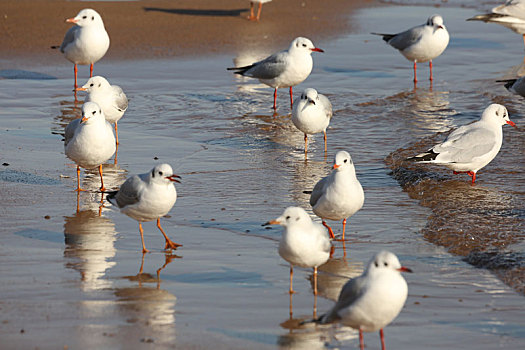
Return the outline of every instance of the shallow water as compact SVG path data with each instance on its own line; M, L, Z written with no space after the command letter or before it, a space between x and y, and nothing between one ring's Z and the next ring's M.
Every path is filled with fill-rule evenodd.
M92 191L76 197L74 164L64 157L60 134L65 124L80 114L71 92L71 67L64 62L55 67L25 67L41 75L23 73L24 79L5 79L0 82L1 163L10 163L0 170L2 228L0 238L0 307L2 348L133 348L283 348L358 348L357 333L343 327L299 327L299 320L312 318L316 301L318 315L329 308L346 278L359 274L370 256L381 249L391 250L416 273L406 276L410 294L403 312L385 331L388 348L419 349L423 347L465 349L517 348L523 341L523 296L514 291L524 284L521 262L523 246L523 102L493 80L514 76L524 60L521 37L497 25L463 21L478 11L451 7L439 9L453 38L446 52L434 62L434 85L424 79L429 69L421 64L417 89L413 87L411 64L369 31L397 31L421 22L437 9L423 6L390 6L351 14L356 31L329 42L313 42L327 52L314 56L314 71L308 80L296 88L295 97L305 87L313 87L330 97L335 113L328 135L328 156L324 155L322 137L316 135L309 144L308 162L304 160L303 135L291 125L287 92L280 90L277 115L271 115L272 91L253 81L240 81L224 69L232 64L233 56L178 60L99 62L94 70L125 89L131 104L119 126L118 163L105 165L105 187L117 188L129 174L145 172L158 162L171 163L183 182L176 187L180 198L162 225L175 242L185 245L171 255L162 253L163 239L153 223L144 224L146 245L154 252L142 257L137 223L105 205L99 217L98 174L89 172L82 185ZM312 295L309 270L296 269L294 284L299 293L288 299L288 266L276 253L280 228L264 229L260 224L276 217L290 204L309 208L307 190L329 172L334 152L345 149L351 153L366 196L364 208L348 221L349 241L344 248L338 242L334 259L321 268L317 302ZM497 158L479 173L477 186L471 187L467 176L455 176L436 167L414 167L398 161L442 138L449 129L478 119L482 110L493 101L506 105L520 130L504 127L504 144ZM497 256L494 272L474 267L462 259L475 263ZM368 349L381 348L377 333L364 335ZM2 62L2 69L11 69L9 62ZM332 225L340 232L340 222Z

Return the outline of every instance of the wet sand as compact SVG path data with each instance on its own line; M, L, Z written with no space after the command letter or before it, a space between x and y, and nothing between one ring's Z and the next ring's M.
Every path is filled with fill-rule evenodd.
M409 23L419 23L437 8L424 6L388 6L380 10L363 8L346 14L353 27L346 33L313 41L327 52L315 56L313 75L294 92L312 86L329 96L336 110L328 135L328 154L324 156L322 137L312 137L307 163L304 159L302 134L291 126L287 94L279 93L277 116L271 113L272 91L254 81L238 79L224 69L234 60L255 52L244 47L232 53L162 59L103 59L94 70L122 86L132 101L120 125L118 164L105 164L106 187L116 189L128 175L146 171L158 162L169 162L182 177L177 204L162 222L169 237L185 246L170 254L162 252L163 239L153 223L144 224L146 244L153 252L142 257L137 223L106 205L99 216L98 174L87 171L82 184L90 191L77 197L72 190L76 184L74 164L64 157L60 133L68 122L78 116L80 104L73 102L71 64L63 59L42 65L11 58L2 59L0 90L0 163L10 164L0 168L0 272L1 348L80 348L287 349L358 348L357 333L344 327L301 327L298 323L330 308L346 278L359 274L371 255L381 249L391 250L416 273L407 275L409 298L399 317L385 331L388 349L448 348L461 349L519 348L524 342L523 298L515 281L523 281L521 271L510 263L504 282L495 273L462 260L476 250L497 255L524 252L519 230L523 225L523 160L523 137L519 130L504 128L504 144L496 160L481 171L475 188L467 180L435 167L408 168L390 159L424 148L452 128L479 118L479 114L491 101L507 105L512 119L522 128L524 99L510 94L493 80L510 77L523 67L522 38L499 26L463 21L478 11L453 7L439 9L453 38L445 54L434 61L435 84L422 80L415 89L411 81L411 64L369 32L403 29ZM260 224L279 215L287 205L300 205L308 210L308 196L302 193L328 172L334 152L345 149L351 153L366 196L364 208L349 220L347 245L336 244L335 257L321 268L317 301L311 293L311 270L296 269L294 284L298 291L291 301L287 293L289 268L276 252L281 229L264 229ZM457 228L468 213L467 231L475 240L458 240ZM378 334L364 334L367 349L380 349ZM474 198L484 205L470 209L454 207ZM429 70L421 66L421 79ZM340 232L340 222L331 224ZM410 181L399 180L404 173Z

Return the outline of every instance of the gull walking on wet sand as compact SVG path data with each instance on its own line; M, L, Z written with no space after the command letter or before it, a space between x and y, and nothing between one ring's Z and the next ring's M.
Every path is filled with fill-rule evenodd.
M74 88L78 88L77 81L77 65L90 65L90 77L93 77L93 65L105 55L109 47L110 41L109 37L105 29L101 16L93 9L83 9L73 18L66 19L66 22L74 23L76 25L68 30L60 47L60 51L64 54L66 58L74 64L74 76L75 74Z
M118 136L118 128L117 123L122 117L128 107L128 100L126 95L120 87L116 85L111 85L103 76L96 76L89 79L81 88L76 89L80 91L86 91L88 94L84 102L95 102L101 107L107 121L114 124L116 140L116 144L119 145Z
M267 222L262 226L276 224L283 226L284 230L279 245L279 253L281 257L290 263L290 285L289 294L294 293L293 286L293 266L308 267L314 269L314 295L317 295L317 270L318 266L323 265L330 258L331 243L328 237L326 229L321 225L312 221L312 220L305 210L299 207L287 207L281 216L276 219Z
M77 165L77 191L84 191L80 186L80 167L90 169L98 167L100 176L101 184L100 190L105 191L102 172L102 164L112 157L116 150L115 139L112 126L105 120L104 114L99 105L93 102L87 102L82 105L82 118L74 120L67 125L65 129L65 153L67 157L74 161Z
M399 51L406 58L414 63L414 83L417 83L417 62L429 62L430 75L429 79L433 81L432 66L432 60L442 54L448 45L449 41L449 34L443 22L443 18L439 15L433 15L428 18L426 23L412 28L397 34L389 34L371 33L382 36L384 41Z
M322 224L327 228L332 239L335 237L332 229L327 225L325 220L343 220L342 242L345 240L345 230L347 218L349 218L362 208L364 201L364 192L360 183L356 176L354 165L351 157L349 153L345 151L340 151L336 153L332 172L317 183L311 193L310 202L314 213L322 219ZM310 193L306 190L305 193Z
M259 21L263 3L271 2L273 0L250 0L250 16L248 17L247 18L252 21ZM258 3L258 9L257 14L255 17L254 12L254 4L257 3Z
M350 280L343 286L337 302L329 312L319 318L316 322L324 324L339 322L346 326L359 330L360 348L364 350L363 332L371 332L380 331L382 349L385 350L384 333L382 329L397 317L404 305L407 298L408 286L400 272L412 272L410 269L402 266L395 254L387 251L381 251L372 258L363 274Z
M273 109L276 109L277 88L282 88L289 87L290 95L290 105L293 106L293 94L292 87L301 83L310 75L313 67L313 60L311 56L312 52L324 52L322 49L316 48L310 40L301 36L293 40L288 50L283 50L249 66L228 68L228 70L233 70L235 74L259 79L263 83L274 88L274 100Z
M138 221L143 253L149 252L145 246L143 234L142 222L148 222L156 219L158 227L165 239L165 249L176 249L182 245L171 241L164 231L160 224L160 218L168 213L176 202L177 196L176 190L173 182L179 183L180 176L174 174L171 166L167 164L161 164L154 167L150 172L129 177L121 186L119 190L108 193L106 199L112 204L119 208L121 212Z
M525 44L525 0L508 0L503 4L493 8L490 13L486 14L477 15L466 20L469 21L479 20L488 23L496 23L501 25L510 29L518 34L522 35L524 44Z
M313 134L323 132L324 136L324 149L327 153L327 143L326 130L329 124L333 114L332 109L332 105L326 96L319 94L314 88L307 88L294 102L292 110L292 122L298 129L304 133L305 149L305 156L307 152L307 148L308 134Z
M496 156L501 148L503 137L502 130L502 126L506 124L516 127L515 123L510 121L507 109L503 106L499 104L492 104L483 111L480 120L470 124L459 127L448 136L445 141L431 148L428 151L407 159L418 162L425 163L441 164L453 170L454 174L467 173L472 179L472 186L475 182L477 172L491 162Z

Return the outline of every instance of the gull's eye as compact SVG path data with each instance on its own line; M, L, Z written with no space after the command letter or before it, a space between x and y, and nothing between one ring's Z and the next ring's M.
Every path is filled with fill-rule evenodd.
M388 266L388 262L384 262L384 265L385 267Z
M374 263L375 267L379 267L379 265L377 261L375 262Z
M94 16L93 15L91 19L94 20Z
M102 113L100 108L99 110L99 114L101 114Z
M92 83L91 82L90 87L93 87L95 85Z
M85 19L88 17L86 16L81 17L84 19Z
M307 45L303 43L302 45L303 47L307 47Z
M96 113L96 110L92 112L93 115L97 114Z
M290 218L290 216L286 216L286 220L289 220Z
M345 158L344 163L347 163L348 159L346 159Z
M159 171L159 175L161 175L162 177L163 173L162 171L161 171Z

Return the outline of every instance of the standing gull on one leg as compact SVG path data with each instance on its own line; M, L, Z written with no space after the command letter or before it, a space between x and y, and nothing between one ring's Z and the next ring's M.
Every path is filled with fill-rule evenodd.
M290 93L290 105L293 106L293 96L292 87L297 85L304 81L311 73L313 66L312 52L324 52L322 49L316 48L310 40L301 36L293 40L288 50L283 50L249 66L228 68L226 70L233 70L235 74L259 79L263 83L274 88L274 100L273 109L276 109L277 88L282 88L289 87Z
M426 152L407 159L418 162L425 163L441 164L453 170L454 174L467 173L472 179L472 185L474 185L476 178L476 173L492 161L496 156L501 148L503 137L502 130L502 126L506 124L516 127L515 123L510 121L507 109L503 106L499 104L492 104L483 111L480 120L470 124L462 126L449 134L445 141L433 147Z
M292 122L298 129L304 133L305 147L305 156L307 153L307 146L308 134L314 134L322 131L324 135L324 149L327 153L327 143L326 130L329 124L333 114L331 104L327 97L319 93L314 89L306 88L299 99L295 99L292 110Z
M171 241L162 228L160 224L160 218L168 213L176 202L177 197L177 193L173 182L179 182L180 176L174 174L171 166L167 164L161 164L154 167L150 172L129 177L122 185L118 191L108 193L106 199L112 204L120 208L121 212L138 221L143 253L149 252L145 246L142 226L142 222L152 221L156 219L158 227L165 239L165 249L176 249L182 245Z
M432 60L442 54L448 45L449 41L449 34L443 22L443 18L439 15L431 15L428 19L426 23L412 28L397 34L389 34L371 33L382 36L384 41L398 50L404 57L413 62L414 76L414 83L417 83L417 62L429 62L430 75L429 79L433 81L432 68Z
M331 244L327 234L327 230L321 225L312 221L310 217L305 210L299 207L287 207L281 216L276 219L267 222L262 226L274 224L282 225L284 229L279 245L279 253L281 257L290 263L290 285L289 294L294 293L293 286L293 266L310 267L314 269L314 295L317 295L317 268L328 260L330 255Z

